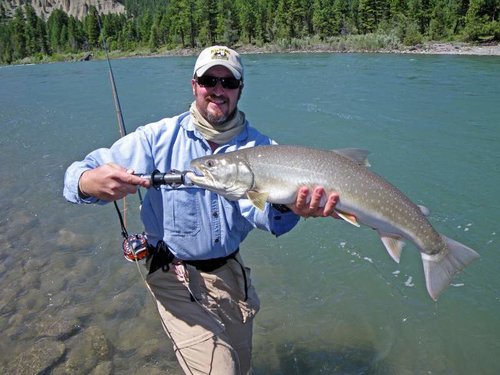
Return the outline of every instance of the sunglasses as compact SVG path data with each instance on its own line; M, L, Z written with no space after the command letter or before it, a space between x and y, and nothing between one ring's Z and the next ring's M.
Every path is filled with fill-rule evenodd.
M241 80L239 80L233 77L217 77L206 75L196 78L196 81L200 86L205 87L212 88L216 86L219 81L224 89L235 89L239 88L241 84Z

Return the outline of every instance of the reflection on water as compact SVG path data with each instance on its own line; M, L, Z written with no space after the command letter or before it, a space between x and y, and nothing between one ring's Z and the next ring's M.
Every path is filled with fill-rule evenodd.
M295 375L314 374L396 374L383 361L379 359L376 351L372 348L368 346L350 347L341 347L336 350L331 348L319 349L310 348L306 345L297 345L293 343L279 343L277 349L271 352L276 358L276 369L275 366L259 368L255 368L255 374L267 374L272 375L291 374Z

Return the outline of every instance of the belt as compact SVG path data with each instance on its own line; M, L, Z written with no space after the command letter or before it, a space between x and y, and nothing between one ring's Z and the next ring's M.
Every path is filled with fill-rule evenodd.
M229 259L235 259L239 251L239 247L238 249L229 255L224 257L215 258L204 260L186 260L183 262L194 267L198 270L202 272L212 272L226 264Z
M248 281L245 269L243 265L236 257L239 251L239 248L232 253L227 256L218 258L214 258L206 260L195 260L185 261L183 262L194 267L199 271L204 272L212 272L226 264L228 260L232 259L236 261L240 266L244 282L244 290L245 294L244 301L247 301L248 297Z
M228 260L233 259L240 265L244 281L245 296L244 301L248 300L248 282L246 272L244 267L236 257L239 251L239 248L232 253L224 257L208 259L206 260L184 260L183 263L193 266L199 271L208 273L212 272L226 264ZM164 241L159 241L156 247L150 245L148 248L148 253L147 264L149 261L149 275L161 268L165 272L169 272L169 265L176 259Z
M156 247L150 245L148 248L148 260L150 259L149 273L153 273L161 267L166 273L169 269L169 265L176 259L164 241L159 241ZM228 260L235 259L239 251L239 248L232 253L224 257L215 258L203 260L183 260L182 262L190 265L202 272L212 272L226 264Z

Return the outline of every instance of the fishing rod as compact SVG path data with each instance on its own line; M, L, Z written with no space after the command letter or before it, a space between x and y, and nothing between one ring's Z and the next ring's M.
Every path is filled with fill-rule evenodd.
M129 234L126 228L126 197L122 199L123 216L118 205L117 201L113 201L121 226L121 233L124 238L122 246L125 258L131 261L144 259L147 255L147 241L144 234L139 234L129 235ZM127 136L127 132L123 117L121 105L118 94L112 66L110 59L105 35L103 33L102 38L102 45L108 66L109 78L111 85L114 104L119 130L120 136L121 137ZM96 17L101 35L103 30L99 13L96 9ZM137 189L141 206L143 201L140 189Z
M124 239L122 246L125 258L128 260L136 263L138 271L143 281L153 300L152 301L156 308L156 298L148 284L144 275L139 266L138 261L148 257L148 244L146 234L137 234L129 235L126 229L125 223L116 201L113 202L115 206L120 222ZM149 174L137 174L137 175L150 180L152 186L157 188L161 185L167 184L176 187L182 184L188 184L185 178L187 171L181 172L174 170L164 173L155 170ZM127 133L124 122L119 98L106 42L103 34L102 43L108 66L110 82L111 82L115 108L121 137L124 137ZM164 329L174 346L178 351L180 356L183 360L187 369L193 374L188 363L167 326L163 324ZM102 30L100 15L96 9L98 23L101 34ZM143 200L140 190L138 188L139 197L141 205ZM125 211L125 197L124 199L124 213Z
M124 196L123 201L123 216L116 201L113 202L120 221L122 235L124 239L122 246L125 258L130 261L136 261L144 259L147 255L147 239L145 234L129 234L126 228L126 202ZM168 185L175 187L185 184L187 185L186 176L187 171L182 172L174 170L164 173L155 170L147 174L135 174L135 175L149 180L155 189L162 185ZM102 40L102 44L105 54L107 62L115 109L120 134L120 138L126 136L127 132L124 121L120 102L109 54L105 36L103 35ZM142 205L143 200L141 191L139 187L137 191L139 196L140 205ZM103 31L99 13L97 19L100 30Z

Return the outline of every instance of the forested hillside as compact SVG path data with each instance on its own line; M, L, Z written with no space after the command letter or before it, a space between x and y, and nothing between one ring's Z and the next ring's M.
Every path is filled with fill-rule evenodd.
M190 47L199 47L219 43L231 46L251 45L262 46L268 44L298 49L316 44L341 46L344 40L365 35L375 36L375 45L359 45L360 48L384 48L386 43L413 45L426 40L445 41L455 40L472 41L500 41L500 23L498 19L500 8L500 0L124 0L126 14L108 14L99 16L95 8L91 8L87 16L80 20L59 10L54 10L46 20L38 17L30 4L17 8L13 17L7 17L4 7L0 7L0 63L18 62L27 57L35 61L67 54L75 54L100 48L104 37L111 51L131 52L136 50L149 51Z

